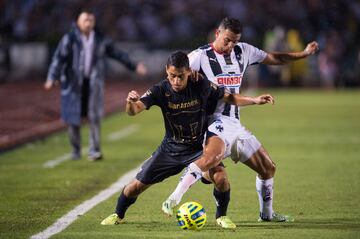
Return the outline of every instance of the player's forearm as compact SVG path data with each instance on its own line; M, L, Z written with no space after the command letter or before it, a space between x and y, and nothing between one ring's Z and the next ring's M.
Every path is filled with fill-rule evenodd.
M242 106L251 105L256 104L255 98L249 96L245 96L238 94L227 94L224 98L225 102L233 105Z
M266 64L277 65L281 65L285 64L298 60L302 59L308 56L309 54L309 53L305 51L300 51L302 52L294 52L288 53L276 52L268 53L267 57L265 59L262 63Z
M142 111L141 107L136 103L138 102L127 101L126 106L126 111L129 116L133 116L141 112Z

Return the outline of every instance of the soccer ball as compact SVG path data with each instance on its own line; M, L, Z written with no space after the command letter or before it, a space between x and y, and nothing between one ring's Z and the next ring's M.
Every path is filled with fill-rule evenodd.
M177 212L177 218L178 224L182 229L197 230L201 229L205 224L206 222L206 213L204 207L200 204L196 202L186 202L180 206Z

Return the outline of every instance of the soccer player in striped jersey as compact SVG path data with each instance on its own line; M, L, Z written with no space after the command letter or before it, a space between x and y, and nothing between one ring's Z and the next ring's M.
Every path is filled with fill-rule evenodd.
M256 181L256 190L258 193L260 208L260 214L259 221L272 221L281 222L294 220L289 216L282 215L274 212L273 207L273 184L275 172L275 164L257 138L240 123L240 114L239 107L227 104L226 102L218 101L216 109L208 129L211 135L207 135L206 147L202 157L189 165L187 171L180 181L176 189L164 203L164 205L171 205L175 207L181 200L183 195L191 185L195 183L201 177L202 173L217 165L222 159L230 156L236 162L240 161L252 169L257 172ZM284 53L267 53L249 44L243 42L239 42L242 30L242 25L237 19L229 18L224 18L220 24L216 32L216 37L213 43L206 45L195 50L189 54L190 64L191 68L203 74L214 83L220 86L224 86L228 92L235 93L239 93L243 79L244 73L248 66L260 63L274 65L281 65L304 58L315 53L318 49L318 44L315 42L310 42L302 52ZM173 210L169 207L167 211Z
M118 200L115 212L106 218L100 223L103 225L114 225L123 223L126 211L133 204L141 193L154 184L158 183L169 177L180 173L183 169L202 155L204 137L208 124L208 115L213 113L218 100L222 100L230 104L243 105L260 105L274 102L272 95L263 95L256 97L249 97L225 92L224 88L218 86L207 80L197 81L191 80L191 73L188 56L182 52L175 52L170 56L166 65L167 78L154 85L142 97L135 91L130 91L127 98L126 111L129 115L136 115L155 106L160 107L163 116L165 129L165 135L161 144L153 154L143 164L135 179L124 187ZM227 192L230 186L224 168L221 164L215 166L209 173L207 179L214 183L214 196L218 202L216 215L220 214L225 222L230 220L226 217L227 206L229 202L226 197L222 192ZM229 228L237 225L228 223L222 226Z

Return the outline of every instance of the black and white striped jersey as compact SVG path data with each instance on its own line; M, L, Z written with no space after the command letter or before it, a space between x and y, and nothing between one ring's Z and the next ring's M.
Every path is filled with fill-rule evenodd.
M238 43L232 51L230 55L226 55L216 52L211 43L192 51L188 56L190 61L190 67L194 70L196 70L205 75L209 80L218 85L225 87L225 90L230 93L239 93L245 71L248 66L262 62L265 58L267 53L253 46L246 43ZM221 116L226 116L239 119L239 107L225 103L223 100L219 100L214 114L216 117Z

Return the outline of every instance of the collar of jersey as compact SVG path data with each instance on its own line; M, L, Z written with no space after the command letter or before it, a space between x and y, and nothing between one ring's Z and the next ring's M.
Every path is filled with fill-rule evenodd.
M221 53L217 51L213 45L213 43L210 43L211 48L217 53L221 55L224 55L224 53Z

